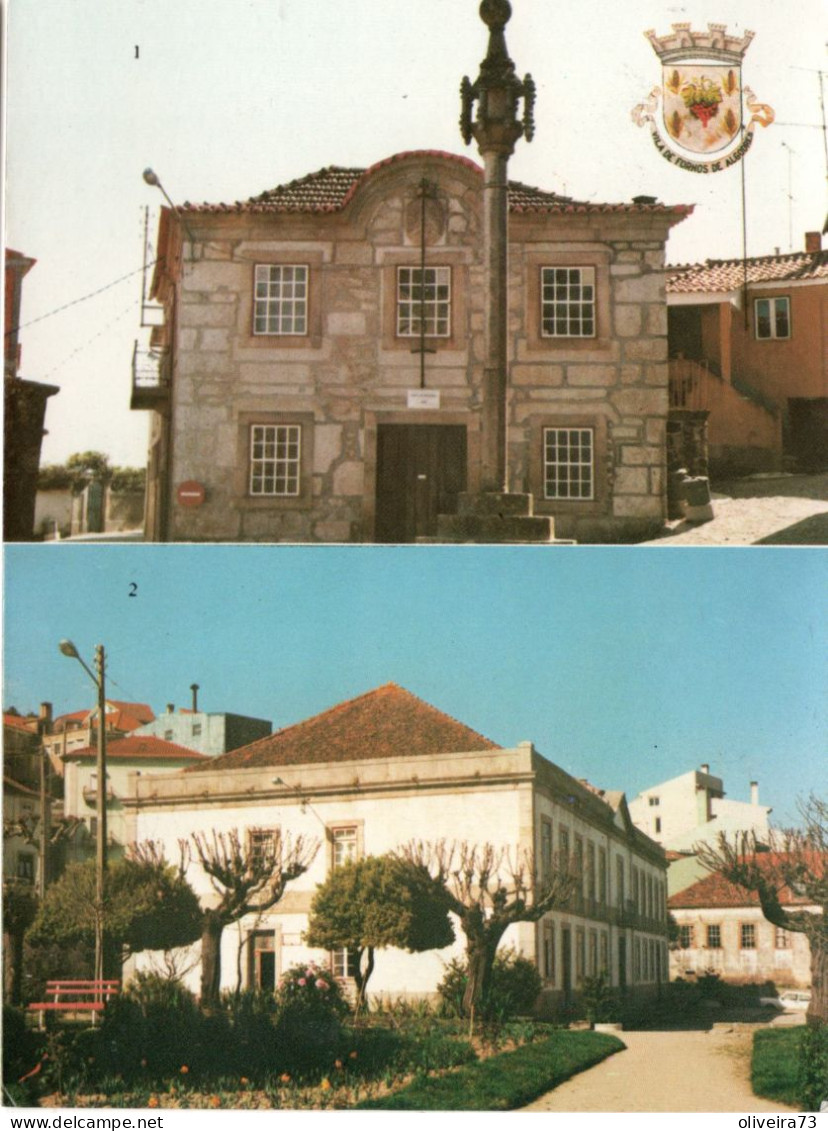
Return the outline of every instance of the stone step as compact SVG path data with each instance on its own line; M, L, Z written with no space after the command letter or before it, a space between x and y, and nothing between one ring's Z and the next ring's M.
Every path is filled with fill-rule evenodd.
M532 494L496 492L488 492L479 494L463 493L458 494L457 515L473 515L507 517L533 516L533 498Z
M492 544L551 543L554 539L554 521L551 517L524 515L457 514L438 516L436 542Z

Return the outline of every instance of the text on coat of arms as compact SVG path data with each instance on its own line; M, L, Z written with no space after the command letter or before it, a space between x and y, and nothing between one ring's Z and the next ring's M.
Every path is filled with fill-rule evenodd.
M662 86L653 89L645 102L636 106L631 115L639 127L649 123L654 143L666 159L692 171L709 172L727 168L742 157L752 143L754 125L768 126L775 115L769 106L757 102L751 90L742 84L741 62L754 33L747 30L741 38L728 35L724 25L709 24L706 32L693 32L688 24L674 24L671 35L658 37L653 30L645 33L662 61Z

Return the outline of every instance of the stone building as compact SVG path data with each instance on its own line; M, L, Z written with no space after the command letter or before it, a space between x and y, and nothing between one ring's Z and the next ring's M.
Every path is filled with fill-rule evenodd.
M764 918L757 894L727 881L718 872L708 875L668 899L669 909L678 926L679 934L676 947L669 952L671 977L692 977L714 972L726 980L737 983L774 981L779 989L807 987L811 984L810 949L806 935L776 927ZM784 910L818 912L805 898L785 889L780 892L780 902ZM758 859L772 865L777 854L770 852Z
M177 858L179 838L189 833L238 832L250 844L280 836L319 839L321 847L309 871L292 883L272 911L242 919L238 939L224 945L222 986L235 984L239 952L246 986L273 985L285 970L299 962L320 961L348 981L348 952L323 953L309 949L302 940L313 893L335 865L349 859L390 852L412 840L480 843L533 853L537 870L552 869L561 855L575 860L583 881L569 904L546 914L539 922L513 925L502 941L536 963L543 980L543 1001L550 1009L573 999L583 978L607 969L613 985L646 997L667 981L666 865L662 849L632 825L622 793L605 793L571 777L525 742L507 750L392 683L336 706L252 744L177 774L133 778L131 796L121 798L131 826L129 840L161 842L170 858ZM463 935L450 948L415 955L393 950L378 951L370 991L395 997L433 995L450 958L463 956ZM191 865L187 877L203 899L210 899L210 884L198 865Z
M165 310L164 325L153 329L149 365L136 354L131 407L152 411L145 529L148 540L403 542L436 535L438 515L455 512L460 493L478 493L481 485L481 412L484 347L484 272L481 225L482 169L466 157L423 151L397 154L366 169L329 167L236 204L202 204L162 210L152 294ZM667 318L663 265L668 231L692 210L644 199L622 204L581 203L522 184L509 183L508 490L533 495L535 516L553 516L556 536L584 541L635 540L658 531L665 516L665 436L668 411Z

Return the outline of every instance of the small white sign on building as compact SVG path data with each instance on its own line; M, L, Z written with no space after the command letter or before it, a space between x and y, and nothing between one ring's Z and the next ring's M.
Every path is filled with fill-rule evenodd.
M440 409L440 391L432 389L409 389L407 393L407 407L410 409Z

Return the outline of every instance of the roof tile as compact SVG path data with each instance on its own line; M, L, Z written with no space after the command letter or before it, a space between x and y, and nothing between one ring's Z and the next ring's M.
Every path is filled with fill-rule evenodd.
M753 258L721 260L709 259L704 263L673 266L668 267L667 294L698 293L728 293L743 287L745 279L745 262L747 269L747 280L749 284L800 281L828 279L828 251L814 252L801 252L784 255L773 255Z
M123 738L108 741L106 745L106 761L119 760L129 761L143 759L200 762L216 760L209 756L169 741L151 736L130 735ZM89 746L68 752L61 757L68 761L74 761L80 759L94 759L98 749L94 746Z
M395 684L389 683L355 698L348 700L299 723L284 728L251 744L212 759L208 770L217 770L359 760L501 749L498 745Z

